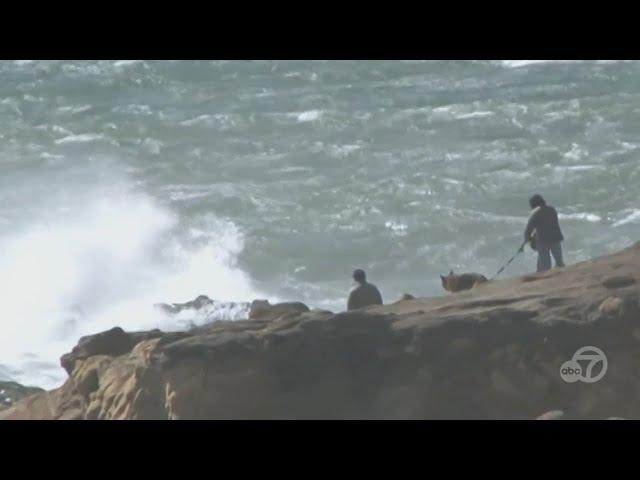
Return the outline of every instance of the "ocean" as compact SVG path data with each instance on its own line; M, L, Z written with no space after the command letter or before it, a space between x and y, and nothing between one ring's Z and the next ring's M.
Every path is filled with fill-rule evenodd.
M558 209L564 236L565 263L571 264L623 248L639 239L640 62L627 61L124 61L0 61L0 378L51 389L67 378L57 360L83 336L119 325L126 330L157 328L174 330L214 320L242 318L246 311L228 302L302 301L311 307L344 311L353 269L362 267L390 303L405 293L429 297L444 294L438 277L451 269L492 275L518 249L529 212L528 197L537 192ZM159 302L187 302L202 293L219 302L207 311L167 315L152 305ZM536 254L528 249L501 274L503 278L535 271Z

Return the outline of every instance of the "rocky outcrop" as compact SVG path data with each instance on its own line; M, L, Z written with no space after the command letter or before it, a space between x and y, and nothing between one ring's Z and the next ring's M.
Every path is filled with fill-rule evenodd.
M61 388L31 396L0 413L0 418L85 419L320 419L324 418L435 419L509 419L640 418L640 243L621 252L564 268L507 280L483 283L471 290L435 298L412 298L408 295L394 304L341 313L311 310L299 303L271 305L263 301L254 304L247 320L218 322L181 333L145 332L128 333L118 328L85 338L61 360L70 377ZM598 382L565 381L560 371L581 347L595 346L607 355L607 372Z
M184 310L191 309L198 310L205 306L210 305L214 303L214 301L205 295L200 295L193 300L183 303L175 303L169 304L163 303L155 304L154 306L170 314L175 314L180 312Z
M272 305L266 300L256 300L252 302L248 317L252 320L262 320L264 321L282 319L282 318L296 316L311 310L304 304L299 302L291 302Z

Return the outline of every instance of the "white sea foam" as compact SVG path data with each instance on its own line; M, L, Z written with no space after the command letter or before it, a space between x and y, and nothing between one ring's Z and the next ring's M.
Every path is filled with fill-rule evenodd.
M58 108L59 113L72 113L72 114L85 112L91 109L91 105L72 105L68 106L63 106Z
M588 171L596 169L602 170L604 167L597 165L572 165L568 166L562 166L554 167L559 170L574 171Z
M623 218L617 221L613 225L613 227L618 227L629 224L633 224L640 223L640 209L634 209L632 210L628 210Z
M344 158L361 149L361 145L348 144L344 145L331 145L328 150L330 155L337 158Z
M588 153L584 148L579 145L575 143L573 143L571 149L563 155L566 159L574 161L578 160L584 156L588 154Z
M495 115L495 112L489 111L476 111L468 113L458 115L454 118L459 119L465 119L480 118L489 117Z
M596 214L590 213L577 213L567 214L559 213L558 216L561 220L584 220L588 222L597 223L602 221L602 217Z
M110 328L117 324L128 330L176 326L174 321L153 307L153 303L187 301L202 293L216 300L246 302L256 297L248 278L236 265L236 258L243 248L242 235L234 225L211 216L201 218L199 226L181 234L177 217L148 196L123 192L106 198L102 196L74 210L74 214L65 216L66 220L51 218L34 219L30 226L3 238L0 244L3 254L0 258L0 304L3 310L3 330L0 339L0 364L12 366L14 378L22 382L52 387L64 380L64 373L57 365L57 358L72 347L80 336ZM25 352L36 354L38 360L51 368L33 369L33 359L24 357ZM213 311L203 318L211 320ZM226 318L234 317L227 311Z
M300 122L310 122L319 119L322 114L322 112L318 110L312 110L310 111L306 111L301 113L297 115L297 120Z
M67 144L80 143L85 143L106 140L106 137L102 134L80 134L78 135L70 135L56 140L55 143L59 145Z
M589 62L605 64L610 64L614 63L623 62L634 61L632 60L593 60L595 61L587 60L504 60L499 62L503 66L511 68L517 68L526 67L534 65L555 64L561 64L584 63Z
M503 66L511 68L517 68L526 67L534 65L555 64L563 64L578 63L582 61L578 60L504 60L500 62Z
M139 60L118 60L120 61L115 61L112 66L119 68L131 66L141 63L143 62Z
M164 146L163 142L159 140L151 138L146 138L142 143L142 147L148 152L154 155L158 155Z
M385 222L385 227L395 234L399 236L405 236L407 233L408 226L402 223L394 221L389 221Z

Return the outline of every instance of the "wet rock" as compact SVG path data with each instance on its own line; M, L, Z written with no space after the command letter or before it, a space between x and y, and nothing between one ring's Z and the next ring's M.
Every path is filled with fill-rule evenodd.
M623 288L629 286L636 284L636 280L634 277L626 275L627 276L614 276L608 277L602 282L605 287L609 289Z
M251 308L249 314L249 319L253 320L270 321L287 317L294 316L310 311L310 309L304 304L300 302L285 302L272 305L267 300L254 300L251 305Z
M155 307L160 309L167 313L172 314L176 314L186 309L191 309L198 310L205 306L210 305L214 303L214 301L205 295L201 295L193 300L183 303L176 303L168 304L164 303L154 304Z

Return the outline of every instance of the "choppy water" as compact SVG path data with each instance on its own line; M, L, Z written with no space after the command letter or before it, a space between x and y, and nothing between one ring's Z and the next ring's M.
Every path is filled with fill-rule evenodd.
M405 292L427 296L441 294L438 274L454 269L492 274L517 249L528 213L527 198L541 192L561 213L568 264L621 248L639 239L640 65L636 62L426 61L113 61L91 62L0 62L0 377L50 387L65 379L57 360L82 335L119 325L126 329L177 328L200 319L163 317L150 306L156 302L184 302L202 293L220 301L299 300L316 307L342 310L354 267L363 267L391 302ZM535 257L530 251L511 265L504 275L517 275L534 269Z

